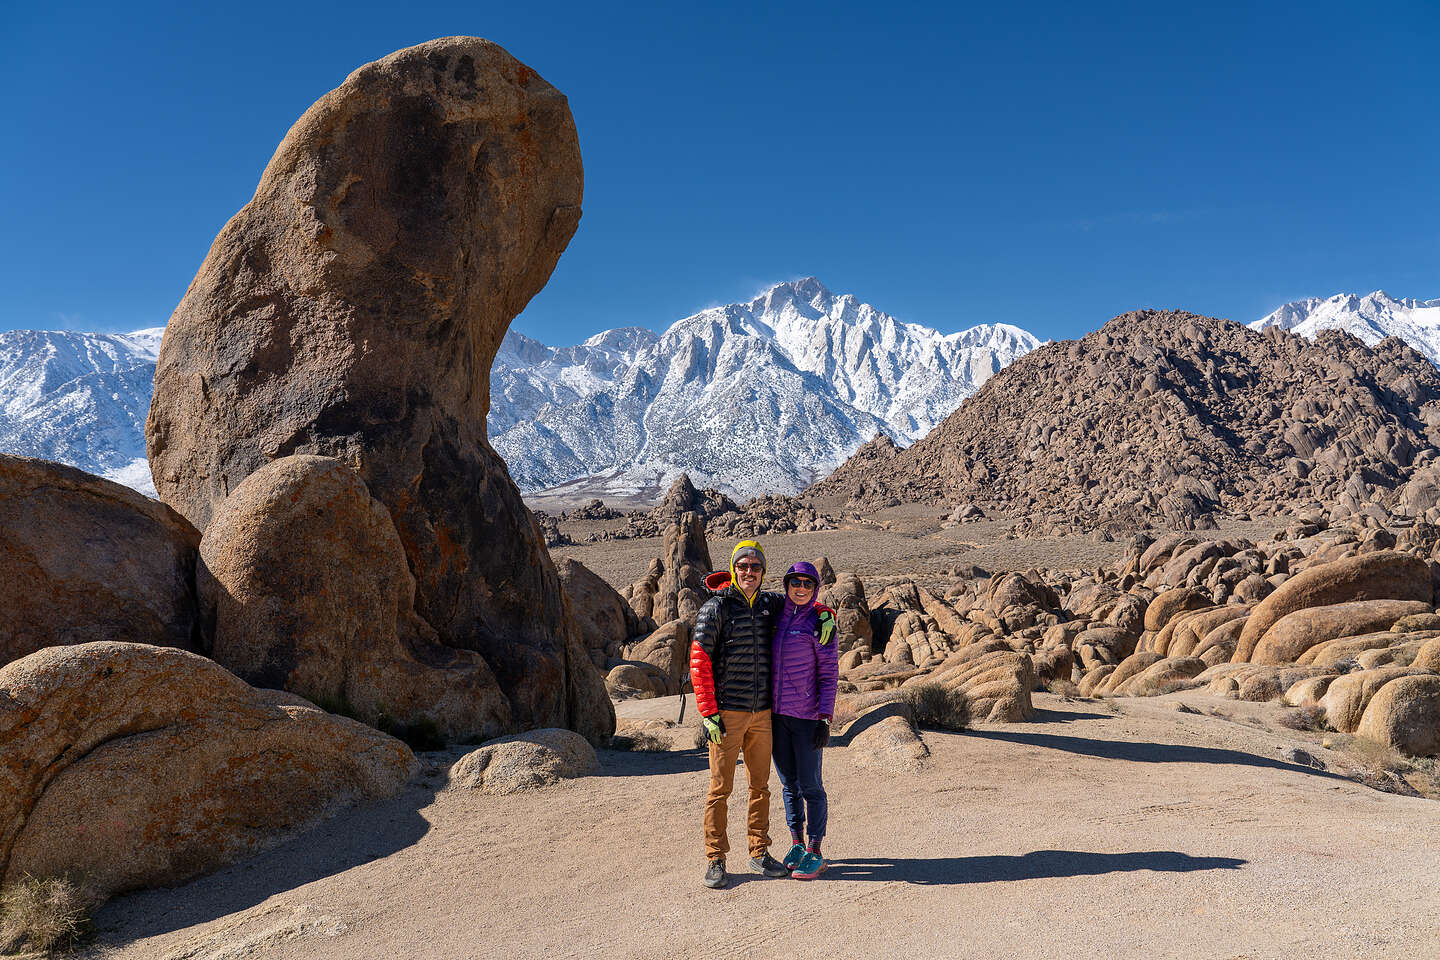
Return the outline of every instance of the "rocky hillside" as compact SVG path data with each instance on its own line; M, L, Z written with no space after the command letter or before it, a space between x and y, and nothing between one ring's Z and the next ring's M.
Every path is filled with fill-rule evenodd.
M1047 344L1002 371L923 440L902 451L881 443L868 445L830 477L807 491L807 498L843 496L868 505L886 501L980 502L1039 527L1207 526L1215 510L1265 514L1319 500L1336 515L1389 512L1413 474L1430 474L1440 432L1440 373L1415 350L1391 338L1371 348L1340 332L1322 332L1313 342L1274 327L1261 333L1232 322L1178 311L1141 311L1122 315L1081 340Z
M594 496L656 498L685 471L701 483L742 498L778 492L793 493L829 472L877 431L907 442L923 436L993 373L1040 344L1030 333L1004 324L985 324L952 335L899 321L850 295L836 295L813 278L777 285L749 302L714 308L676 322L660 336L637 327L606 331L575 347L553 348L511 332L495 359L490 437L522 489L534 490L568 484L567 492Z

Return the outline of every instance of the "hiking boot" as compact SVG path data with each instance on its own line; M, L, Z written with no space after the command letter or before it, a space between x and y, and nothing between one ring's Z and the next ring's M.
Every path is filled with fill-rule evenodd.
M807 851L799 866L792 873L793 878L803 880L815 879L828 865L820 855Z
M721 889L727 886L728 879L723 858L710 861L702 882L706 887L714 889Z
M789 873L785 866L775 859L767 851L760 857L750 857L750 865L755 871L763 873L765 877L776 878L787 877Z
M783 866L788 870L793 871L799 866L807 851L803 843L795 843L782 861Z

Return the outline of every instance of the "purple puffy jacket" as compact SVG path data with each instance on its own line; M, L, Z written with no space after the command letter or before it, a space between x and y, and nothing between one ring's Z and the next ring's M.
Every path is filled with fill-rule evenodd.
M802 719L815 719L833 716L838 677L838 654L836 637L823 647L819 642L819 618L813 603L799 608L787 598L778 621L772 645L772 712ZM792 566L790 572L804 574L818 580L818 576L810 564L801 562Z

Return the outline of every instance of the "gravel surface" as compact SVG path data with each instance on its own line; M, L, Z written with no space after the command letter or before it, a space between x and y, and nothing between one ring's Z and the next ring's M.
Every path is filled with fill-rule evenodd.
M833 812L826 850L834 865L817 881L768 880L742 872L725 892L703 890L700 817L707 776L701 752L636 754L601 751L601 774L506 798L437 790L441 776L392 803L359 811L269 853L178 889L132 894L101 910L93 956L112 958L297 958L762 957L1159 958L1432 957L1440 940L1435 891L1440 888L1435 802L1377 792L1343 777L1283 759L1285 750L1302 747L1335 771L1345 761L1305 737L1253 727L1243 714L1262 708L1185 694L1198 713L1179 713L1173 700L1066 701L1039 694L1040 721L953 734L924 733L933 757L919 774L888 773L854 765L841 747L826 751L825 772ZM675 717L673 700L624 703L621 716ZM783 853L783 811L772 777L772 849ZM731 844L743 852L743 796L731 808ZM1232 720L1209 715L1211 709L1241 712Z

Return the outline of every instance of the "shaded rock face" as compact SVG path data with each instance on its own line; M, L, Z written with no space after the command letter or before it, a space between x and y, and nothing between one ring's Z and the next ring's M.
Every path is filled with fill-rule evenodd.
M373 725L384 718L409 726L427 720L449 739L495 736L509 727L510 705L481 655L444 645L413 609L415 585L390 516L351 468L334 458L298 455L277 459L246 478L216 510L201 542L200 597L210 629L209 656L251 684L288 690L334 710L344 708Z
M569 670L575 631L541 534L485 433L492 360L511 320L544 285L579 222L583 178L576 131L564 96L494 43L473 38L448 38L409 48L360 68L306 112L281 142L252 199L222 230L170 322L160 352L145 439L159 496L203 530L224 498L264 464L291 453L330 455L352 466L392 516L416 583L416 610L445 644L482 653L508 699L514 726L577 725L602 683Z
M653 621L637 616L625 599L605 581L578 561L571 558L564 558L557 565L559 577L571 605L583 646L597 669L603 669L608 659L619 657L627 640L653 630Z
M147 645L101 642L45 649L0 668L0 886L25 876L81 876L93 900L140 887L176 884L274 845L352 803L395 796L415 772L418 764L405 744L354 721L332 716L287 693L255 690L210 660L184 651Z
M54 462L0 454L0 611L0 665L49 646L100 641L147 643L195 650L198 626L193 579L199 532L173 510L120 485Z

